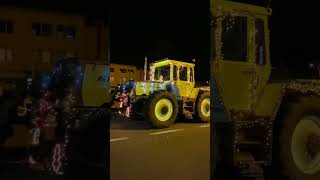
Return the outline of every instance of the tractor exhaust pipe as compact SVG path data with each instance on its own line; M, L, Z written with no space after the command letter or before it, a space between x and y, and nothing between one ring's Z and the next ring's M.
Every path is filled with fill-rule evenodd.
M145 57L144 70L144 81L148 80L146 79L147 75L147 57Z

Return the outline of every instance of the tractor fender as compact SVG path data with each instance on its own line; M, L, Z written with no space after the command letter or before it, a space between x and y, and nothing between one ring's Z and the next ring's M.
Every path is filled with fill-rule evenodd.
M287 103L294 102L300 99L301 97L310 96L320 97L320 81L318 80L295 80L285 83L283 83L283 87L280 91L278 95L277 101L277 105L274 109L272 116L272 120L278 119L276 117L279 115L286 105Z
M281 115L286 108L287 103L298 101L302 97L309 96L313 96L320 97L320 81L314 80L292 80L294 81L272 83L268 84L264 89L262 95L261 93L257 102L255 110L254 115L258 117L265 117L270 120L270 125L275 126L274 121L278 120Z
M277 150L278 146L277 146L279 139L274 137L280 137L280 131L283 117L287 113L290 103L298 102L302 97L308 97L312 96L316 97L320 97L320 81L314 80L293 80L293 81L278 83L274 83L268 84L260 98L260 106L264 105L265 109L264 114L257 106L256 112L256 116L267 115L267 128L269 130L266 136L269 140L269 146L264 147L269 149L269 153L267 153L268 160L271 164L273 162L274 154ZM269 98L269 101L261 100L267 98Z
M193 99L197 99L201 93L208 92L210 92L210 87L205 86L203 87L197 87L193 88L192 92L190 94L189 98Z

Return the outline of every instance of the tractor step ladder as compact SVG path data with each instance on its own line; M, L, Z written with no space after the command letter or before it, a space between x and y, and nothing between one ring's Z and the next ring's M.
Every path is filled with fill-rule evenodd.
M239 164L239 170L240 176L246 178L244 179L253 180L264 180L264 174L263 170L261 166L265 162L261 161L255 161L255 160L252 154L248 152L238 152L237 156Z

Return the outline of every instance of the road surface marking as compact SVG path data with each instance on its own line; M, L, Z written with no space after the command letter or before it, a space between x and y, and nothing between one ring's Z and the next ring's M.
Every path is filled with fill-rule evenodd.
M168 133L180 131L185 130L183 129L177 129L175 130L170 130L157 132L151 133L148 134L150 135L155 135Z
M126 140L130 138L126 137L121 137L123 138L118 138L110 139L110 142L121 141L122 140Z
M210 127L210 125L203 125L198 127L203 127L201 128L206 127Z

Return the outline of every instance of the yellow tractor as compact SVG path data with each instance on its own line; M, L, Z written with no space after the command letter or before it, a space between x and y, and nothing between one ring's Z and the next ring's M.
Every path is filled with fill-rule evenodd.
M195 64L170 59L166 58L151 64L150 69L151 81L132 82L131 91L132 93L131 98L133 102L132 107L132 118L143 118L151 122L152 125L156 128L167 128L175 122L179 114L195 118L201 122L209 122L210 118L210 101L209 86L201 86L197 87L195 82L194 69Z
M220 171L226 172L226 168L243 168L258 165L272 170L273 174L286 176L291 180L313 180L320 179L320 81L313 79L291 79L278 77L270 64L268 18L271 14L271 9L260 6L224 0L211 0L210 10L212 19L211 36L211 98L211 105L215 104L217 98L222 97L226 118L220 118L211 115L213 136L212 140L214 145L212 150L214 164L213 169L218 177Z

